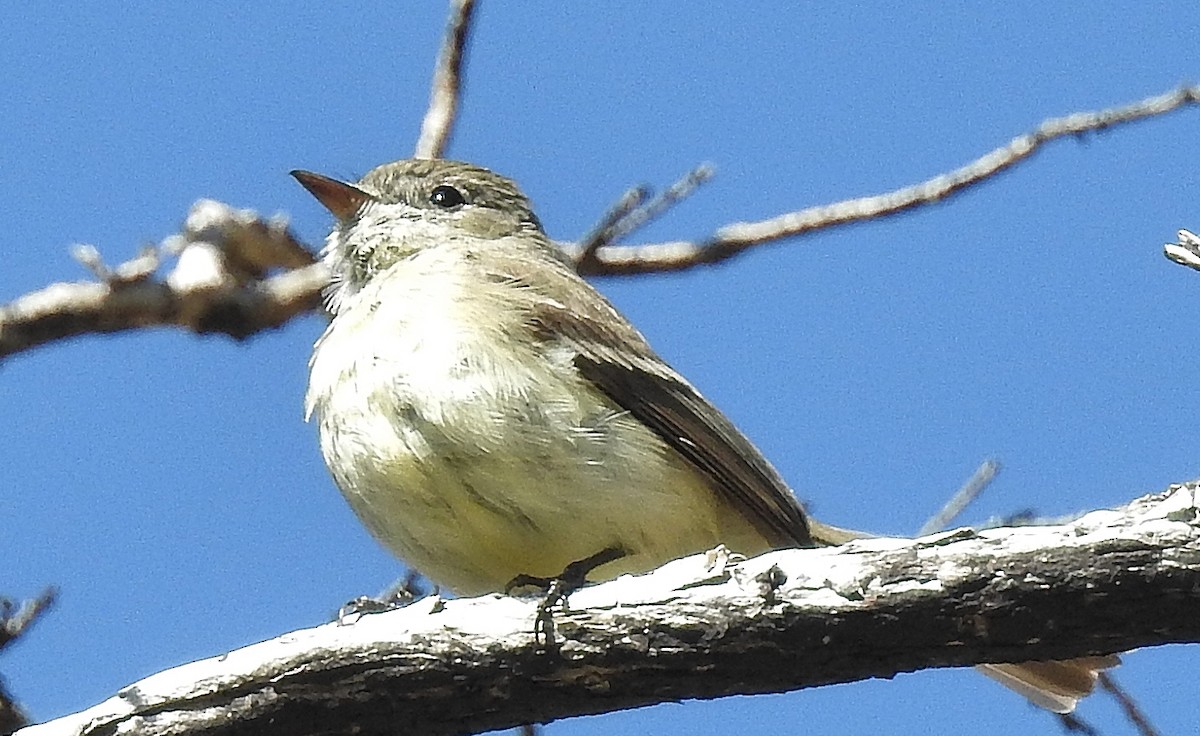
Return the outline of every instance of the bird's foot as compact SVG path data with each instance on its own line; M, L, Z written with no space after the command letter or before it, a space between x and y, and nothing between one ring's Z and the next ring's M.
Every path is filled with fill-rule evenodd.
M532 587L544 593L535 620L535 636L539 644L547 648L554 645L554 632L553 609L560 604L567 611L567 597L586 584L588 574L599 567L624 557L627 553L619 547L609 547L582 560L572 562L557 576L550 578L521 574L514 577L505 587L506 594L512 594L515 589Z

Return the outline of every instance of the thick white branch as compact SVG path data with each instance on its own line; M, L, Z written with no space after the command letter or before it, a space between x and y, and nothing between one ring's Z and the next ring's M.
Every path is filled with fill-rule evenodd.
M556 611L553 641L548 644L533 635L538 600L493 596L462 600L425 599L407 608L305 630L147 677L93 708L17 732L23 736L64 736L68 734L324 734L467 733L691 697L782 691L935 667L1073 657L1200 639L1200 484L1179 485L1116 510L1092 512L1067 525L952 531L916 539L870 539L835 548L780 551L737 564L720 551L676 561L648 575L623 578L579 591L570 598L570 611Z

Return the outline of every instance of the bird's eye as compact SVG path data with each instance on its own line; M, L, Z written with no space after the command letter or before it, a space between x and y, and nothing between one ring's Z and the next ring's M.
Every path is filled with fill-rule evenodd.
M461 192L453 186L445 185L441 185L434 188L430 195L429 201L433 204L441 208L450 209L465 204L466 200Z

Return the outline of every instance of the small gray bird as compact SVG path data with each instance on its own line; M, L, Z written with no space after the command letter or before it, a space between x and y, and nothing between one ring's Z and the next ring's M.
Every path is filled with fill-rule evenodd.
M323 255L334 277L326 296L332 320L313 353L305 412L317 419L322 453L336 483L364 524L385 546L440 585L464 596L504 590L518 576L552 578L584 559L608 559L589 574L594 581L652 569L675 558L725 545L748 556L779 548L840 544L861 534L821 524L807 516L777 472L732 423L651 349L642 335L596 290L576 274L570 262L545 234L526 197L511 180L470 164L439 160L405 160L377 167L354 185L301 170L292 174L338 219ZM990 673L1043 707L1065 713L1093 688L1096 668L1114 665L1116 658L1089 658L1070 662L995 666Z

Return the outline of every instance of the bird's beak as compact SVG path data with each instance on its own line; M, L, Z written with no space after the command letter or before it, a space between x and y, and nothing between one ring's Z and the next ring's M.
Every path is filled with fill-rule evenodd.
M320 174L302 170L294 170L289 173L339 220L346 220L357 214L365 203L371 200L372 196L355 186Z

